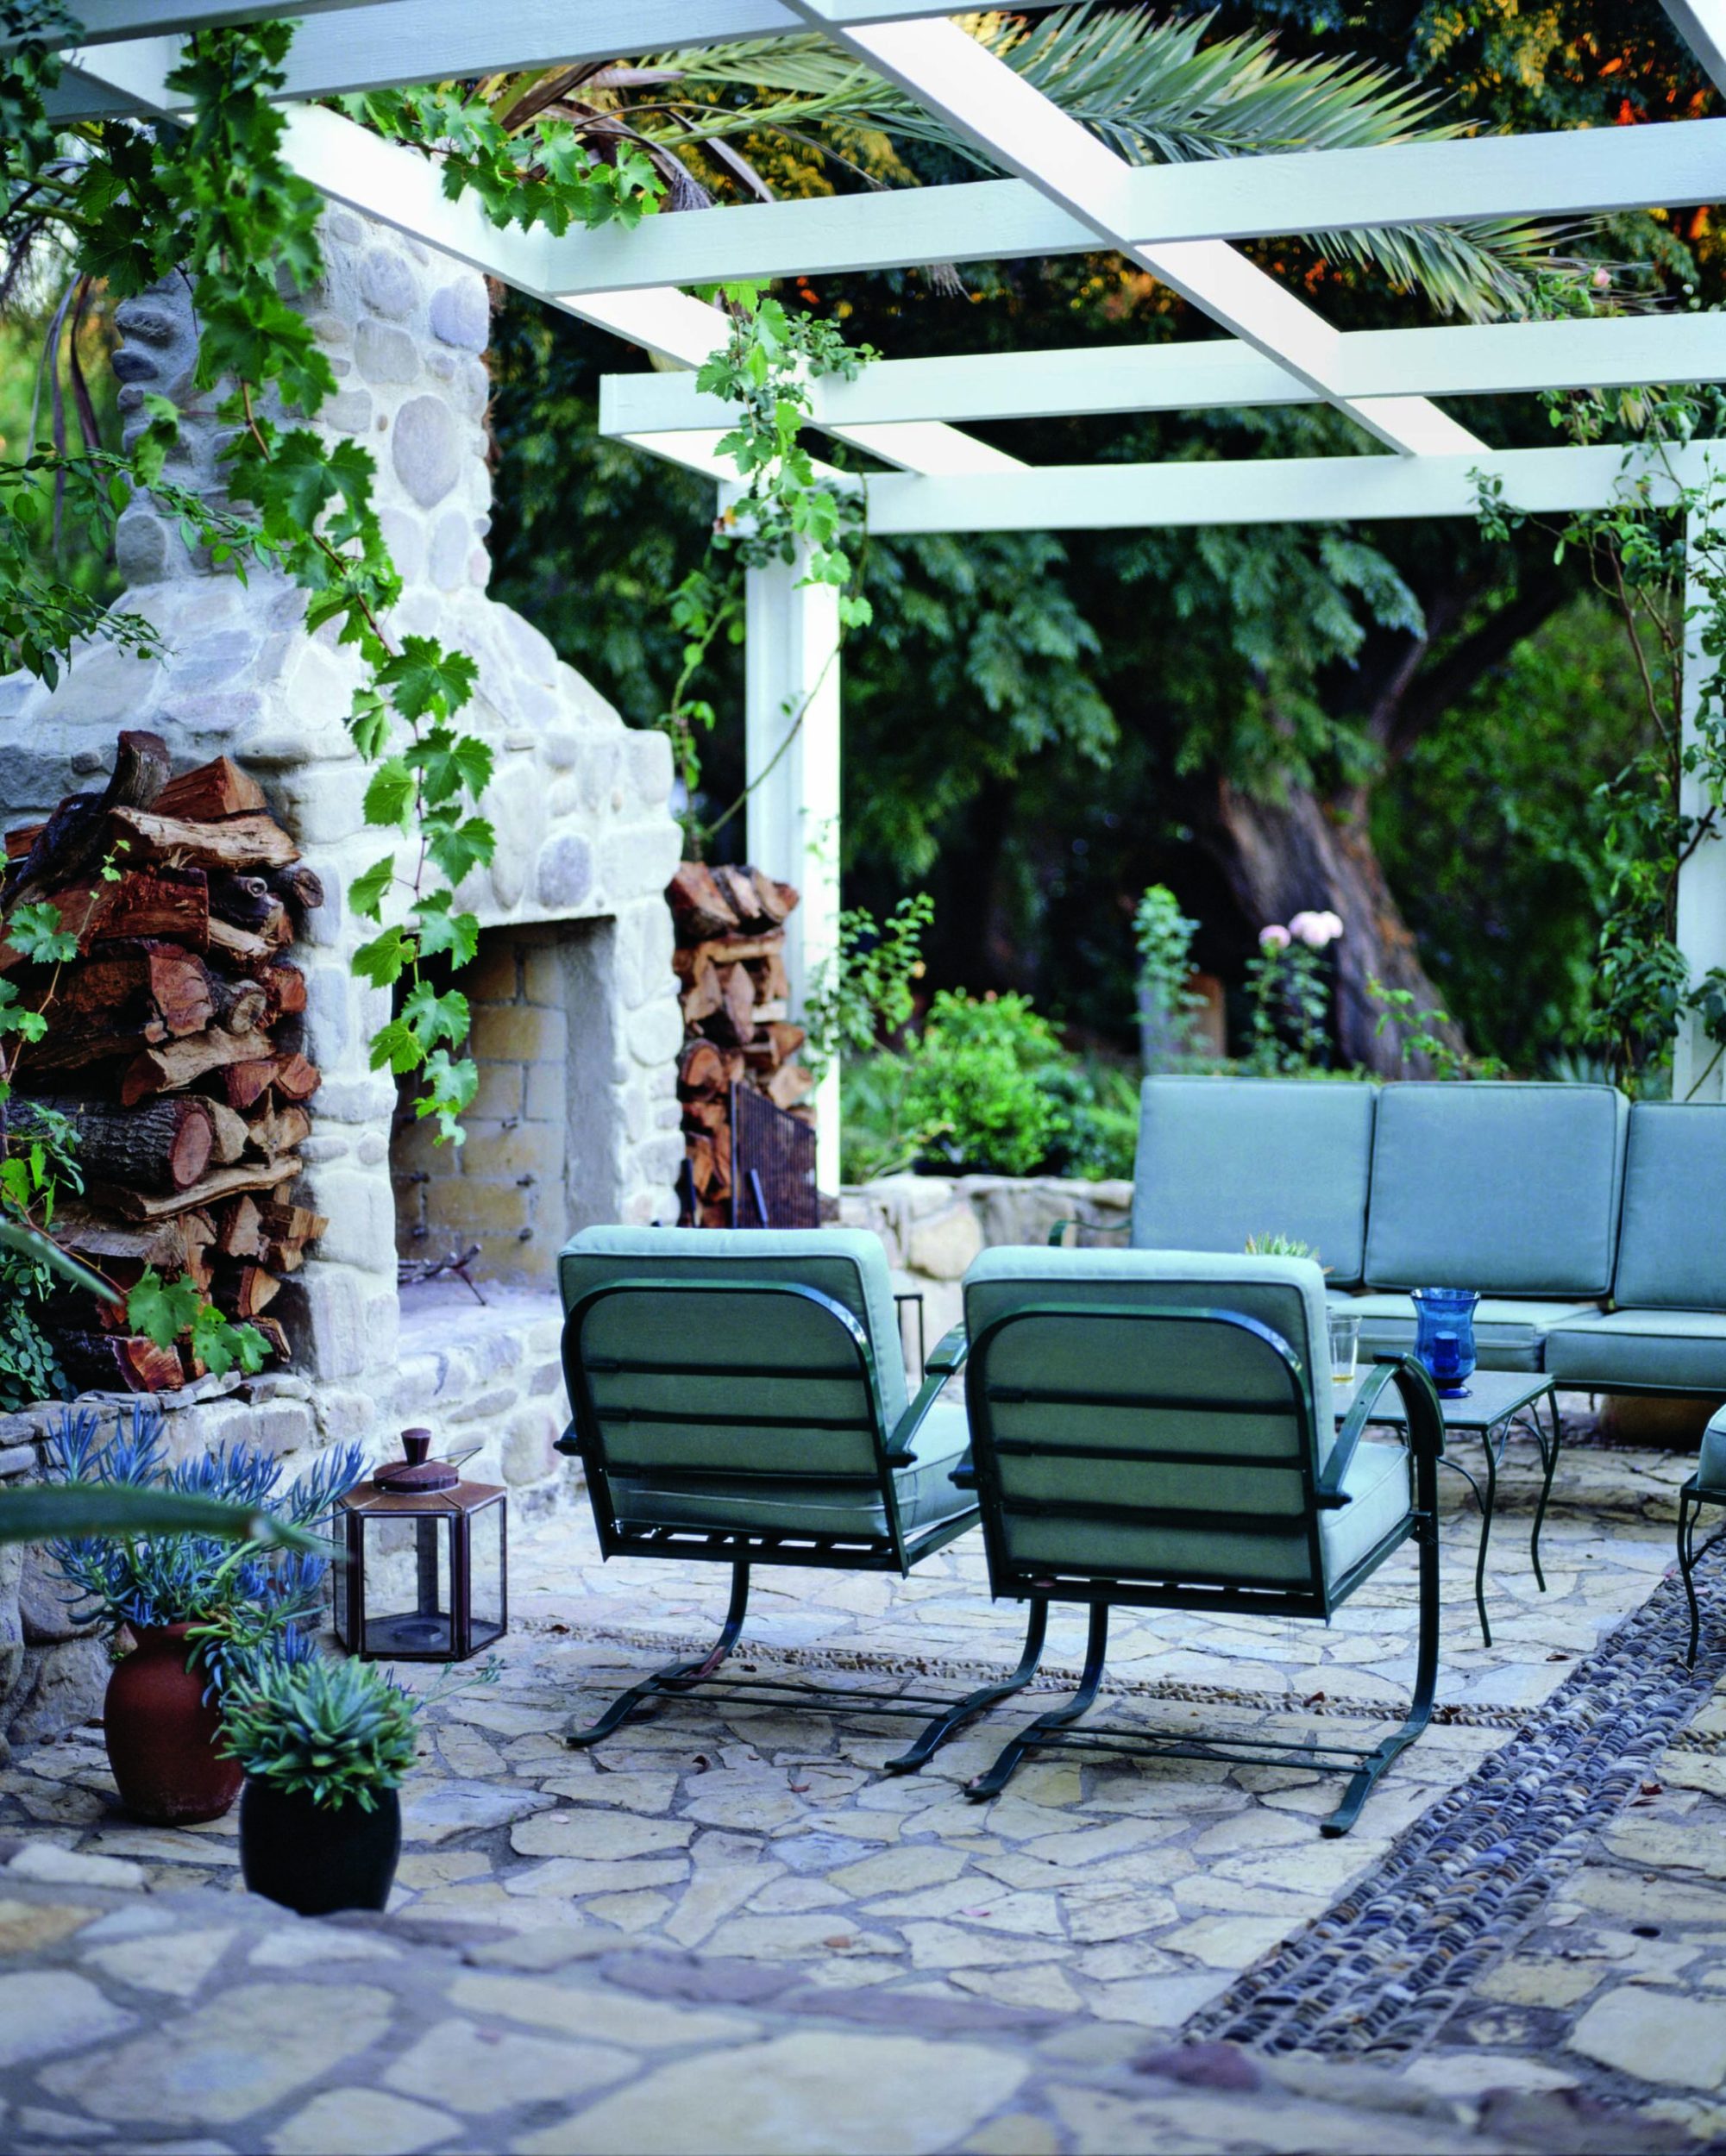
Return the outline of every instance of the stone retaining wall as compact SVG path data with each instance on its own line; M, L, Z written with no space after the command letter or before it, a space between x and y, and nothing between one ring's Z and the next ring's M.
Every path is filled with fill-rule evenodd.
M844 1226L869 1228L882 1237L899 1288L922 1292L927 1344L931 1347L961 1316L959 1284L970 1263L988 1246L1045 1244L1056 1222L1074 1219L1099 1229L1127 1226L1133 1188L1127 1181L1089 1181L1054 1178L1020 1179L993 1175L945 1177L904 1174L846 1188L840 1195L839 1223ZM1124 1237L1109 1237L1110 1246L1122 1246Z

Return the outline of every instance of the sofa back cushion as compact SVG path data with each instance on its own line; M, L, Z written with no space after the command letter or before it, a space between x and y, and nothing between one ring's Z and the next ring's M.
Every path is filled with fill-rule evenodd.
M1614 1295L1622 1307L1726 1310L1726 1104L1636 1103L1631 1107L1624 1198Z
M1376 1087L1348 1082L1196 1077L1152 1077L1143 1087L1132 1220L1132 1244L1136 1248L1241 1254L1251 1235L1281 1232L1309 1243L1335 1286L1353 1286L1362 1279Z
M1629 1106L1626 1098L1609 1086L1472 1081L1397 1083L1383 1089L1375 1130L1365 1275L1373 1289L1450 1285L1502 1295L1596 1297L1610 1291L1615 1259Z

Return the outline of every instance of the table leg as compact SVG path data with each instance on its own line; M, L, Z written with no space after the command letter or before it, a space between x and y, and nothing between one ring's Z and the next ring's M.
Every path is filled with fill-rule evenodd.
M1476 1565L1476 1601L1484 1643L1489 1649L1492 1644L1484 1591L1488 1546L1495 1507L1497 1460L1491 1427L1482 1431L1487 1489L1481 1499L1482 1525Z
M1535 1426L1541 1453L1544 1473L1543 1482L1532 1529L1530 1548L1533 1568L1540 1591L1547 1591L1540 1556L1540 1538L1561 1447L1562 1426L1554 1388L1546 1395L1553 1425L1550 1451L1541 1435L1538 1407L1535 1413Z

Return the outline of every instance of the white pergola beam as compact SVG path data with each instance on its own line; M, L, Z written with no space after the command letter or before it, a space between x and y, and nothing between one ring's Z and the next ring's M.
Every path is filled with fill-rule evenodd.
M1717 88L1726 91L1726 6L1722 0L1662 0L1666 11L1695 57Z
M1125 182L1125 239L1136 245L1410 227L1484 217L1588 216L1644 207L1682 206L1726 200L1726 119L1545 135L1228 159L1184 166L1133 168ZM1096 230L1020 179L711 210L650 220L634 230L573 235L555 243L551 273L561 291L860 272L931 261L999 260L1095 249Z
M1403 454L1454 454L1476 446L1473 437L1435 406L1406 397L1355 403L1335 396L1327 370L1338 335L1302 301L1221 241L1190 241L1146 248L1132 242L1129 186L1134 170L954 22L901 21L863 29L845 29L832 13L837 0L791 0L800 15L966 135L984 154L1086 224L1105 246L1120 250L1232 332L1309 383L1384 442Z
M1625 450L1616 446L1403 458L1378 454L1352 457L1035 467L1021 474L953 479L882 478L869 484L869 521L873 534L1171 527L1273 523L1307 523L1474 515L1481 473L1502 479L1509 501L1534 514L1608 507L1625 496ZM1726 443L1698 445L1675 457L1672 469L1683 475L1703 448L1726 453ZM1677 482L1663 475L1648 491L1654 501L1675 499Z
M267 16L305 16L289 54L283 98L310 99L389 85L615 58L679 47L722 44L759 36L802 33L807 26L781 0L635 0L624 13L610 0L512 0L490 9L474 0L285 0L280 6L240 0L83 0L85 49L147 33L166 34ZM100 72L77 71L55 92L52 108L58 119L98 117L121 108L103 88ZM903 0L888 12L899 16L949 13L953 0ZM835 0L844 22L867 22L885 10L853 0Z
M877 361L850 382L829 378L811 385L815 418L822 425L886 424L940 417L963 422L1306 404L1319 401L1318 392L1235 339L1207 339L1164 346L1118 346ZM1726 314L1696 314L1352 333L1341 337L1334 373L1339 389L1358 398L1403 393L1437 396L1519 394L1553 389L1726 381ZM601 378L600 428L608 436L703 430L722 423L727 408L685 376L643 373Z

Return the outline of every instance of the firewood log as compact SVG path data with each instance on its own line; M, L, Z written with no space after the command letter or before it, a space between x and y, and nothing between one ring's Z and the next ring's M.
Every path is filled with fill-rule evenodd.
M237 1321L248 1321L260 1315L279 1292L281 1283L259 1264L250 1263L221 1269L217 1276L216 1299L219 1307Z
M14 1135L28 1136L45 1109L60 1112L70 1119L76 1133L75 1158L85 1175L130 1183L147 1191L183 1191L198 1181L210 1163L216 1141L213 1105L196 1096L163 1096L128 1110L96 1101L39 1097L8 1104L8 1119Z
M274 1056L256 1056L254 1052L251 1059L229 1064L222 1073L223 1091L228 1105L238 1112L251 1108L267 1093L280 1065Z
M679 1062L678 1091L684 1099L700 1099L720 1091L726 1082L725 1062L719 1048L707 1040L695 1040L687 1045Z
M775 950L768 953L758 977L758 988L764 1000L782 1001L788 998L790 991L789 980L781 951Z
M212 917L208 923L207 936L209 949L242 969L263 968L271 959L276 948L264 935L242 928Z
M144 812L166 785L171 767L166 742L153 733L128 730L119 735L115 767L101 793L78 793L64 799L42 827L27 855L9 871L0 897L7 909L46 899L58 888L89 877L100 865L110 847L113 816Z
M151 1393L177 1391L186 1382L185 1369L176 1348L159 1348L141 1335L55 1332L55 1345L68 1376L82 1389Z
M329 1229L329 1219L311 1209L275 1197L259 1200L262 1232L267 1239L305 1244L315 1240Z
M196 1209L207 1209L239 1193L273 1188L301 1172L297 1157L266 1163L244 1163L213 1169L185 1191L174 1194L146 1194L124 1186L91 1181L85 1194L91 1206L104 1207L132 1222L153 1222Z
M712 1193L717 1178L715 1151L712 1138L697 1135L688 1138L686 1149L696 1193L705 1199Z
M672 962L681 979L690 980L704 957L715 964L722 965L769 959L783 951L784 931L774 931L757 937L709 939L676 950Z
M297 1052L289 1055L278 1062L273 1082L277 1097L296 1105L309 1100L321 1083L321 1072L304 1055Z
M112 883L99 880L55 890L47 900L58 909L64 930L78 937L81 954L107 941L161 938L193 950L204 950L208 942L207 893L203 872L135 871L125 873ZM0 974L16 972L25 965L25 958L8 943L0 943Z
M697 1130L713 1135L724 1131L728 1124L729 1112L727 1101L722 1097L711 1100L692 1100L683 1104L681 1119L685 1130Z
M780 1066L763 1088L768 1098L782 1109L789 1109L814 1087L815 1081L812 1074L800 1064L788 1062Z
M800 893L789 884L777 882L759 868L750 871L756 892L757 911L761 917L774 926L779 926L800 902Z
M19 1084L27 1089L34 1087L50 1073L82 1069L101 1063L133 1057L170 1043L167 1029L160 1018L153 1015L122 1030L114 1030L114 1014L68 1018L51 1030L40 1043L32 1044L28 1061L19 1073Z
M211 1030L186 1039L171 1042L135 1056L121 1078L121 1100L129 1106L153 1094L181 1090L211 1071L257 1056L256 1036L238 1036Z
M267 797L259 783L224 755L170 779L151 805L160 815L197 821L223 818L267 809Z
M292 1153L311 1134L311 1120L307 1110L297 1106L278 1106L267 1100L259 1112L247 1120L248 1150L271 1160Z
M169 1034L178 1037L200 1031L210 1022L214 1008L211 980L201 959L173 943L152 941L101 946L97 954L57 971L35 967L20 986L24 1002L47 1013L54 1028L93 1013L104 1015L111 1029L121 1018L159 1016Z
M210 1099L205 1099L212 1120L213 1138L212 1163L221 1166L232 1165L242 1156L250 1136L249 1127L242 1117L223 1102Z
M209 873L209 895L211 914L238 926L259 931L279 902L263 875L215 868Z
M255 1034L265 1022L268 1001L267 991L262 983L252 979L232 980L222 975L211 977L213 1017L223 1030L237 1036Z
M272 868L266 876L271 889L296 918L303 921L304 916L323 906L326 894L321 877L302 862L282 868Z
M110 808L106 820L110 838L129 844L130 862L161 862L170 866L246 871L260 868L288 866L298 859L298 849L286 832L267 813L240 815L216 824L155 815L140 808Z
M737 915L719 887L712 871L702 863L686 862L678 865L667 891L679 942L693 943L735 932L739 925Z
M280 1322L266 1315L253 1321L256 1329L262 1336L276 1358L284 1363L290 1359L291 1351L287 1335Z
M250 1194L243 1194L222 1206L217 1215L216 1249L223 1257L236 1258L254 1258L260 1255L263 1247L262 1215L257 1199Z
M9 864L22 861L29 852L45 827L41 822L16 827L4 835L5 860Z
M752 871L730 867L718 867L712 872L714 881L745 934L769 925L763 914Z
M737 965L718 968L721 995L721 1006L705 1021L704 1029L708 1036L724 1045L739 1046L749 1039L754 1029L755 987L745 967Z
M681 1011L686 1027L697 1025L719 1009L723 1000L718 968L705 956L694 973L681 999Z
M268 1000L268 1020L273 1023L279 1015L304 1013L307 1002L307 990L304 975L298 968L288 961L277 957L268 962L260 975Z

